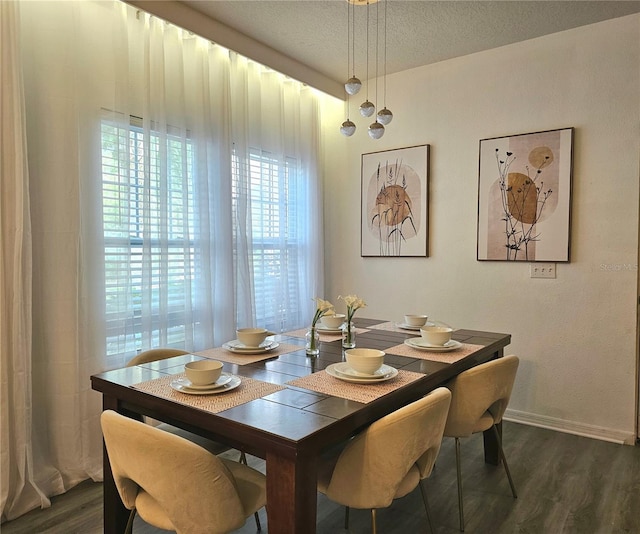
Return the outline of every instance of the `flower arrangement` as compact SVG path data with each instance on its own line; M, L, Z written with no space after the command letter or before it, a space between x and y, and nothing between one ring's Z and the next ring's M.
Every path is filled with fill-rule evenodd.
M313 299L317 303L317 307L312 322L312 327L315 327L318 320L325 315L328 315L334 313L334 307L329 301L321 299L317 297Z
M319 337L316 329L316 325L319 319L325 315L333 314L334 306L328 301L316 297L313 299L316 303L316 309L311 326L305 337L306 341L305 347L307 355L314 356L319 353Z
M347 308L346 320L343 326L343 337L342 344L343 348L351 348L355 347L355 331L352 327L352 320L353 316L357 310L366 306L366 303L360 298L355 295L348 295L344 297L338 295L338 299L344 300Z
M366 303L362 299L355 295L348 295L344 297L338 295L338 299L342 299L345 303L347 308L347 317L346 322L350 323L356 311L361 308L366 307Z

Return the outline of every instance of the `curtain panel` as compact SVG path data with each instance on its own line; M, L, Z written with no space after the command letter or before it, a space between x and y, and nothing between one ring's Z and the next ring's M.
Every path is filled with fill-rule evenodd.
M15 188L28 187L33 249L33 296L25 295L25 309L32 331L20 333L21 347L13 357L25 370L25 383L19 387L33 421L25 418L25 436L12 436L5 449L6 423L2 418L2 477L30 445L33 449L33 491L27 491L24 475L3 483L3 519L49 503L45 496L60 494L86 478L102 479L101 397L90 389L90 374L125 365L132 351L170 344L179 329L179 346L191 351L218 345L235 337L235 327L270 320L269 329L292 329L307 325L313 313L313 297L323 294L322 197L319 167L320 109L340 103L236 54L118 1L20 2L20 55L24 78L29 179L15 175ZM185 273L171 278L175 251L181 251ZM140 316L126 316L131 299L139 303ZM272 226L267 207L286 215ZM256 183L256 171L269 178L268 189ZM104 284L118 270L118 288ZM3 412L7 362L3 349ZM140 234L132 235L131 220L138 221ZM276 277L276 290L264 284ZM24 282L28 284L29 269L25 261ZM277 273L264 266L277 264ZM119 194L118 201L104 199Z

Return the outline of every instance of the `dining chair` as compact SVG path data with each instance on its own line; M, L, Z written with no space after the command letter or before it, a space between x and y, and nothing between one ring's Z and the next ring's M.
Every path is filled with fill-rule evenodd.
M144 418L144 421L162 430L189 440L216 455L228 451L231 447L219 442L209 439L175 426L149 418ZM162 360L191 353L180 349L168 348L154 348L142 352L137 355L127 362L126 366L129 367ZM240 451L239 462L248 465L248 462L244 451ZM260 531L261 527L259 517L256 511L255 516L257 530Z
M157 528L174 531L180 534L220 534L230 532L241 527L250 516L266 505L266 476L252 468L237 462L220 458L188 440L107 409L100 416L105 445L116 487L124 506L131 511L125 533L131 534L136 512L149 524Z
M145 418L145 421L165 431L170 432L193 442L199 445L214 454L219 454L228 451L231 447L221 443L208 439L175 426L149 418ZM191 353L180 349L166 348L155 348L140 353L127 362L126 366L129 367L162 360ZM242 450L240 453L240 462L246 465L247 461L245 454Z
M318 489L330 499L345 506L345 529L348 529L349 508L371 509L373 534L377 532L376 509L389 507L393 500L405 496L420 484L430 529L433 531L425 489L422 483L422 474L430 473L440 448L451 397L450 391L441 386L422 398L376 421L349 441L343 449L323 459L318 469Z
M460 438L468 437L473 434L492 429L498 445L500 458L505 470L514 499L518 496L508 466L502 445L500 433L496 425L501 422L510 399L519 363L518 356L510 355L481 364L461 373L446 385L452 393L451 404L443 436L455 438L460 531L464 531L464 521L460 445Z

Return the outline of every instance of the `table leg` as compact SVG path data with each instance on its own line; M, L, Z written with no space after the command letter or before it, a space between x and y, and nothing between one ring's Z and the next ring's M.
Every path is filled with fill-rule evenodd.
M268 528L270 534L286 534L297 533L314 534L316 530L317 484L317 469L315 461L309 457L298 456L291 458L268 453L266 458L267 480L267 506Z
M483 432L484 444L484 451L485 463L498 466L500 462L499 446L492 429ZM502 421L495 426L502 441ZM499 349L495 355L495 359L500 358L504 356L504 349Z
M103 441L103 524L104 534L120 534L125 532L130 512L123 505L116 487L112 473L107 452ZM103 397L103 410L112 409L117 411L117 400Z
M483 432L484 444L484 451L485 463L491 464L496 466L500 464L499 446L492 429ZM496 426L501 439L502 439L502 423L498 423Z

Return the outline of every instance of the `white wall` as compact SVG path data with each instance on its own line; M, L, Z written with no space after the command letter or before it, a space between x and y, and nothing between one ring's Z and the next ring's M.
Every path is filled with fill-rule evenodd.
M640 16L633 15L400 73L387 78L387 105L396 115L385 136L377 142L368 139L365 120L350 115L359 128L353 138L343 139L336 132L343 117L327 116L325 135L327 151L325 193L327 299L335 301L338 294L356 293L369 303L362 316L399 320L404 312L423 312L458 327L511 333L513 342L507 351L521 356L521 364L508 415L513 419L605 439L633 441L635 432L636 396L636 313L638 248L640 73ZM574 127L574 148L571 262L558 264L556 280L529 279L529 263L476 262L477 175L479 139L560 128ZM430 258L360 258L360 154L425 143L431 145L430 190Z

